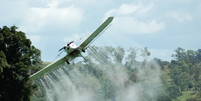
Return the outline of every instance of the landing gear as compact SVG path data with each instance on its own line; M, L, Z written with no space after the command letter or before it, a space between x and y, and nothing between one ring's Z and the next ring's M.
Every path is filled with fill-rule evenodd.
M85 50L83 48L82 51L83 52L85 53Z
M86 63L86 61L87 61L85 57L82 56Z
M69 65L70 64L68 60L65 62Z

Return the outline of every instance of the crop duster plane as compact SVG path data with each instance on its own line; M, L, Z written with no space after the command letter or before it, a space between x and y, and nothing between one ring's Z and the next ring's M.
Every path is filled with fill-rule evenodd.
M93 41L105 28L106 30L106 28L112 21L114 17L107 17L109 18L91 34L85 41L78 46L77 47L74 43L74 41L72 41L68 43L58 51L65 50L67 53L68 54L59 60L47 66L30 76L29 78L32 80L36 79L45 73L60 65L65 62L68 64L70 64L69 61L70 61L77 57L82 57L84 58L81 53L86 51L85 50L87 49L87 45Z

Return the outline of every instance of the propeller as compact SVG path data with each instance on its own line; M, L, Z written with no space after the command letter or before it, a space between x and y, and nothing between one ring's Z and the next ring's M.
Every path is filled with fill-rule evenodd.
M74 43L74 41L72 41L68 43L67 46L68 46L72 43Z
M70 41L72 42L67 43L67 47L68 46L72 43L74 43L74 41ZM60 52L61 50L66 48L66 46L65 46L60 49L59 50Z
M65 46L60 49L58 50L60 51L65 48Z

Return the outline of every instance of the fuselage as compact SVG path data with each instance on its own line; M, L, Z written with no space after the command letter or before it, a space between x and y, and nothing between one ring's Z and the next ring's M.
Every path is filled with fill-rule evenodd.
M69 54L76 49L77 49L77 46L73 43L69 44L71 45L67 45L66 43L65 48L66 46L65 50L67 53L68 54Z
M80 48L79 50L79 46L78 48L74 43L69 44L71 45L67 45L66 43L65 47L67 48L64 49L67 53L68 56L73 57L78 57L82 56L81 53Z

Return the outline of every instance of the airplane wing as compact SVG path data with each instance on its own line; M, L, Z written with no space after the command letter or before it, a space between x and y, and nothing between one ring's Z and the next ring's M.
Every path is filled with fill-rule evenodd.
M111 23L114 17L108 17L108 19L100 26L85 40L79 47L83 49L84 48L98 35L99 34Z
M61 59L47 66L35 73L29 77L32 81L33 80L36 79L45 73L56 67L65 62L65 61L70 59L70 57L66 56Z

